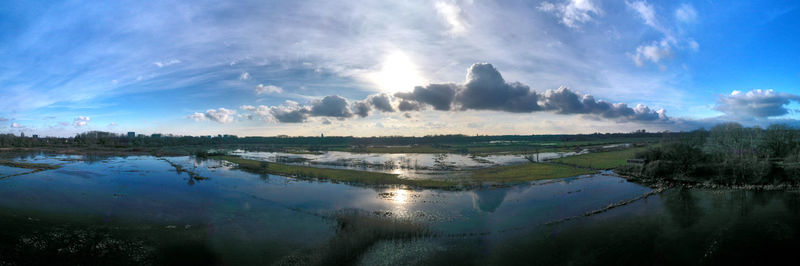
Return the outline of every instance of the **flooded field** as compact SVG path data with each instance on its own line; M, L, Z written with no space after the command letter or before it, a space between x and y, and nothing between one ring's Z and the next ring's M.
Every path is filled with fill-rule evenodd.
M577 152L547 152L524 155L516 154L504 154L478 155L447 153L436 154L426 153L359 153L328 151L318 153L300 154L280 152L258 152L237 150L230 153L245 158L264 161L300 165L306 165L318 167L363 170L399 174L401 178L416 179L434 179L462 175L464 170L483 168L495 166L519 164L534 161L541 161L588 153L588 149ZM618 147L613 145L608 148Z
M534 182L507 187L452 191L395 187L371 187L315 181L302 181L277 175L256 175L233 169L230 163L186 157L111 157L86 159L80 156L40 155L12 159L16 161L60 164L62 168L26 174L31 170L0 166L0 224L5 228L0 235L0 265L29 261L35 264L46 264L51 260L73 263L157 264L175 262L213 262L229 265L252 264L321 264L340 263L366 265L441 264L507 265L512 264L594 264L598 262L617 264L708 264L747 260L759 256L786 257L785 248L798 245L797 227L800 216L800 194L793 192L765 192L725 190L672 189L650 195L651 189L616 176L613 172ZM382 155L362 154L353 158L337 153L300 156L319 165L349 159L376 165L390 162L399 169L434 170L438 155ZM483 157L492 163L481 163L462 155L448 155L444 161L464 169L489 164L508 164L526 161L513 156ZM274 160L281 154L239 152L244 156ZM623 202L628 203L608 210L607 206Z

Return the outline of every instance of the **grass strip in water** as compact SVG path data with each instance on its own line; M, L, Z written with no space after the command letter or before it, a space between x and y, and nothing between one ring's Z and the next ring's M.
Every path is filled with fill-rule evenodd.
M19 162L7 160L1 160L0 158L0 165L11 167L28 169L32 169L40 171L47 170L51 170L60 168L62 166L40 163L31 163Z
M175 168L177 173L181 173L185 172L189 176L191 180L196 180L198 181L207 180L210 178L202 176L198 174L192 170L185 168L181 165L173 162L162 158L160 159L170 164L171 166Z
M250 172L261 174L272 174L290 176L302 179L324 179L334 181L349 183L354 183L368 185L405 185L417 187L434 188L442 188L453 187L458 184L454 182L435 180L421 180L405 179L399 178L397 174L341 169L334 169L282 164L255 160L246 159L236 156L213 156L208 158L227 161L237 164L239 169Z
M548 179L553 179L569 177L593 173L594 171L563 165L548 163L528 163L516 165L503 166L488 168L474 170L471 178L476 181L486 182L509 183L514 183Z
M552 160L554 162L587 168L598 169L612 169L626 164L628 159L633 158L637 152L644 151L647 147L640 147L638 148L632 148L615 151L591 153L580 155L565 157Z

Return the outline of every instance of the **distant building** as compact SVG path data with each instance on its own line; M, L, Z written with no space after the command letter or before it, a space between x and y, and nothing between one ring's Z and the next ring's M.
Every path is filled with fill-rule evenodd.
M127 137L130 138L135 138L136 135L135 132L127 132Z
M33 140L34 139L38 139L39 136L37 134L33 134L35 135L32 135Z
M287 138L290 136L286 135L277 135L277 138Z
M162 134L151 134L151 138L161 138L162 136Z

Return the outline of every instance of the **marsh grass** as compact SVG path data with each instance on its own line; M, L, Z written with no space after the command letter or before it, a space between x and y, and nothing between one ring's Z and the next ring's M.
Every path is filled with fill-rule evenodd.
M566 157L552 160L554 162L580 167L594 169L613 169L627 164L627 160L635 157L636 153L646 150L648 147L641 147L637 148L630 148L622 150L603 152L590 153L586 154Z
M303 166L282 164L246 159L236 156L213 156L212 159L222 160L237 164L237 168L246 171L259 174L272 174L288 176L301 179L310 179L329 180L339 182L369 185L404 185L416 187L433 188L445 188L457 186L457 183L448 181L430 180L416 180L399 178L396 174L340 169L334 169Z
M569 177L593 173L594 171L563 165L548 163L528 163L524 164L487 168L474 170L471 178L476 181L483 182L514 183L548 179L553 179Z
M342 210L334 214L332 218L336 223L336 235L321 247L311 250L305 250L285 258L277 265L349 265L355 262L376 243L386 240L408 240L432 236L431 232L427 226L407 219L398 218L355 210Z
M0 265L179 265L171 262L178 261L183 265L207 265L208 261L213 261L214 256L208 247L204 249L196 248L208 241L207 228L198 224L190 228L169 229L168 224L139 220L110 219L104 215L89 215L83 214L44 212L35 210L0 208L0 244ZM190 247L194 249L178 253L173 247ZM202 263L192 263L200 259Z

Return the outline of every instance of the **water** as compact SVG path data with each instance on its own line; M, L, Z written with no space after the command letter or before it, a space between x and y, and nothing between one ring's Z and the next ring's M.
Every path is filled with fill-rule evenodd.
M798 243L797 227L800 216L800 196L794 192L763 192L724 190L673 189L590 217L583 214L650 192L650 188L629 182L610 173L540 181L512 187L458 191L411 189L401 187L375 188L323 182L301 181L280 176L251 174L232 169L230 165L212 160L205 161L184 157L164 158L209 179L193 180L185 173L177 173L169 163L150 156L97 158L82 162L81 157L39 155L15 160L63 164L63 168L0 179L0 211L4 230L0 235L1 252L21 251L5 258L64 258L84 263L104 256L130 262L152 262L148 254L170 254L184 258L213 258L228 264L270 264L328 246L337 236L336 213L353 210L370 215L413 222L426 226L436 236L412 240L380 239L362 249L352 263L368 265L383 264L593 264L598 261L619 264L694 264L726 262L733 258L743 260L767 254L780 259L779 252ZM100 249L92 245L72 247L86 238L109 244ZM22 170L0 168L0 176L15 173ZM64 250L79 250L75 255Z

